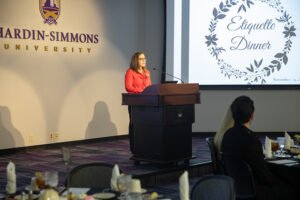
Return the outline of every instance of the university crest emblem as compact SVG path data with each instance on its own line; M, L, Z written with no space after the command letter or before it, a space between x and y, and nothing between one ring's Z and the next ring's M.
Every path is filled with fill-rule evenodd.
M46 23L50 25L53 24L57 24L57 20L60 14L60 0L39 0L39 7L41 15L44 19L44 23Z

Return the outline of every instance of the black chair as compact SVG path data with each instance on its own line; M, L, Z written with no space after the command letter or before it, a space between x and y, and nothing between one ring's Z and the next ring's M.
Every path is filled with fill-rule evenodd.
M240 157L235 155L230 155L222 153L221 154L222 160L224 167L224 171L226 175L230 176L234 179L235 183L235 191L237 199L255 199L256 197L256 192L254 179L251 167L250 168L249 164Z
M210 176L206 176L202 178L197 182L196 182L191 191L191 200L235 200L234 184L234 180L231 177L222 175L214 175Z
M77 166L72 169L71 170L69 176L69 187L78 187L95 188L99 188L103 189L106 188L110 188L110 182L114 165L103 163L87 163L89 164L85 164Z
M207 136L206 141L208 145L210 150L211 158L213 166L213 173L216 174L223 174L223 168L222 164L217 155L217 150L214 145L214 138L212 137L208 137Z

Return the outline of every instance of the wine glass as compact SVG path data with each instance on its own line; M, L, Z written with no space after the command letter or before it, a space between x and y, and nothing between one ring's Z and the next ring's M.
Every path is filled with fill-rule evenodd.
M294 138L295 136L296 145L299 146L300 146L300 135L295 135Z
M49 186L55 188L58 186L58 172L56 171L46 171L45 174L45 182L46 186Z
M66 166L67 170L67 179L66 177L67 181L66 188L68 196L71 196L72 195L69 189L70 183L70 170L71 158L71 154L70 149L66 147L62 147L63 160Z
M65 147L62 147L62 149L63 159L66 165L69 165L71 161L71 156L70 149Z
M272 141L271 144L271 148L272 152L277 152L275 151L279 150L279 143L276 141Z
M279 149L279 153L280 155L284 154L284 148L285 138L283 137L278 137L277 140L280 148Z
M282 144L280 144L280 153L281 155L284 154L284 150L282 149L284 149L284 145Z
M44 173L40 172L35 172L35 175L36 179L35 177L37 187L40 189L44 189L45 187L45 180Z
M121 174L117 179L117 187L119 191L121 194L120 199L126 199L127 192L128 190L128 186L132 179L132 176L127 174Z

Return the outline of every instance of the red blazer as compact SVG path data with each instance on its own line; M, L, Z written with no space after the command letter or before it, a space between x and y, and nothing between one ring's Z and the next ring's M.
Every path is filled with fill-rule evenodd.
M151 82L150 71L146 69L144 73L139 73L130 68L126 71L125 78L125 88L128 93L141 93L144 89L150 85L151 85Z

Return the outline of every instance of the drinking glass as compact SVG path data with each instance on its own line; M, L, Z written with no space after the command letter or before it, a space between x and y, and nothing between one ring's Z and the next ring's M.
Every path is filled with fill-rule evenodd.
M63 159L66 165L69 165L71 161L71 154L70 149L66 147L62 147L62 149Z
M121 194L120 198L123 199L125 199L127 194L129 183L131 182L132 178L132 176L127 174L121 174L117 179L117 187L119 191Z
M271 148L272 152L277 152L275 151L279 150L279 143L276 141L272 141L271 144Z
M35 175L36 179L34 180L36 180L36 184L39 189L44 189L45 187L45 178L43 173L41 172L36 172Z
M56 188L58 185L58 172L56 171L46 171L45 174L45 185L48 186Z
M295 137L296 145L300 146L300 135L296 134L298 135L295 135Z
M38 191L39 189L39 187L37 183L37 177L31 177L31 181L30 190L33 191Z
M140 200L147 199L146 197L145 199L141 193L130 193L126 196L126 200Z
M284 154L284 148L285 138L283 137L277 137L277 139L280 149L279 153L282 154Z

